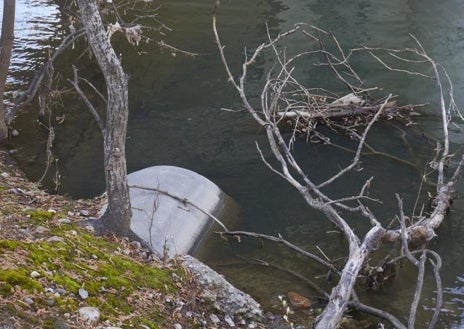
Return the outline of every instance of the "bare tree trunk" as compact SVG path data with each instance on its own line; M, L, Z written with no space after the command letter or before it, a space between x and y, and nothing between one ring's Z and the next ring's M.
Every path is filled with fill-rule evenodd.
M112 47L103 26L96 0L78 0L82 21L86 29L89 43L103 73L107 87L108 100L106 114L106 123L103 130L104 144L104 161L108 206L105 213L96 225L97 232L101 234L112 233L125 236L130 233L131 210L127 180L127 174L125 150L125 146L128 116L128 79L122 68L121 64Z
M13 44L14 36L15 10L15 0L4 0L3 11L2 32L0 42L0 142L4 140L8 137L8 129L6 124L4 103L3 99L6 81L8 73Z

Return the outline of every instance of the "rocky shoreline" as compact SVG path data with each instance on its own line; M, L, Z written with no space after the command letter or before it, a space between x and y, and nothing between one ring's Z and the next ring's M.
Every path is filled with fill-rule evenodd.
M115 237L97 238L78 226L79 221L96 216L104 200L98 198L91 200L70 200L61 196L49 195L27 180L11 159L4 149L0 154L0 195L1 199L0 236L0 328L103 328L112 329L129 327L144 328L272 328L290 328L280 317L264 316L260 305L248 295L235 288L220 275L201 262L190 256L184 256L166 264L135 242ZM165 281L162 289L155 289L146 282L137 282L135 270L130 267L135 266L142 272L159 270ZM96 278L90 273L103 273L103 268L108 271L106 279ZM150 313L157 313L156 324L150 325ZM109 262L119 262L123 265L106 268ZM126 282L124 275L132 271L133 279ZM108 281L121 282L122 287L112 286ZM115 267L120 267L125 273L118 273ZM117 289L121 289L131 293L118 293ZM175 288L163 291L167 286ZM43 256L44 249L49 257ZM104 284L97 280L107 280ZM71 252L75 258L70 259Z

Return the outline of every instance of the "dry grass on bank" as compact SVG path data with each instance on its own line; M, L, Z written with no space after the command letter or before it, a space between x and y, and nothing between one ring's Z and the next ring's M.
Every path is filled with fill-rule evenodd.
M88 216L96 216L103 201L99 199L72 201L61 196L49 195L27 180L9 159L6 152L0 151L0 328L109 328L113 327L130 328L194 328L205 325L208 319L206 315L211 306L200 298L203 289L192 279L187 271L175 263L163 264L137 243L118 238L98 238L74 224ZM101 313L99 322L93 323L84 320L77 310L83 307L97 307Z

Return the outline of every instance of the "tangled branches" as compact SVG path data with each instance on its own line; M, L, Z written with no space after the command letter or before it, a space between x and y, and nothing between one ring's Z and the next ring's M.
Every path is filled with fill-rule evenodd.
M430 260L436 280L437 292L435 311L429 323L429 329L434 327L441 309L442 297L441 280L439 274L441 263L439 255L426 248L428 242L436 236L434 230L442 223L452 200L455 196L455 186L464 166L464 155L451 174L446 175L445 170L451 157L457 155L451 153L448 132L453 115L460 115L454 100L452 84L445 70L428 55L418 40L411 35L416 48L391 49L362 47L345 52L335 37L316 27L298 24L292 29L273 37L268 33L267 40L250 53L245 52L245 58L238 78L232 73L218 32L216 19L217 3L213 13L213 29L220 56L229 81L240 97L243 105L253 118L265 131L273 157L278 161L276 166L271 165L258 147L261 157L269 168L295 188L310 207L319 211L343 233L348 246L347 260L341 268L332 269L333 263L321 262L315 254L308 258L323 265L338 276L338 282L328 296L326 307L316 322L316 329L336 328L349 307L383 318L397 328L414 328L416 315L421 297L426 260ZM368 54L388 71L398 72L432 80L437 86L442 122L442 139L437 144L436 158L430 162L435 170L437 184L430 214L405 218L402 200L398 195L398 213L396 227L385 227L367 205L372 201L367 192L372 178L360 184L359 194L334 199L324 192L328 186L358 167L367 136L380 118L403 117L408 123L416 113L413 106L398 106L391 95L375 100L368 94L378 88L363 88L363 81L350 64L351 57L359 53ZM411 306L407 325L388 312L361 303L354 289L358 277L370 272L367 262L382 243L395 243L401 246L402 259L406 259L418 268L416 289ZM321 183L316 184L310 176L306 174L292 154L292 145L295 135L300 132L320 136L316 128L320 121L348 132L359 142L352 161ZM312 64L327 67L348 89L348 94L340 97L321 88L307 88L296 78L295 67L303 56L318 60ZM268 72L260 97L259 107L252 104L246 90L248 73L259 57L270 53L276 63ZM290 56L281 44L283 40L298 32L307 37L309 49ZM356 214L370 223L370 230L363 236L355 232L351 223L343 214L348 212ZM391 57L401 63L420 63L433 72L432 76L388 64L382 56ZM294 250L300 249L281 237L277 238L249 232L228 232L222 233L226 236L256 236L281 243ZM289 140L284 138L281 130L283 122L290 122L294 129L294 134ZM411 244L418 248L419 258L410 249ZM334 51L329 50L327 39L332 43ZM393 266L397 259L387 261Z

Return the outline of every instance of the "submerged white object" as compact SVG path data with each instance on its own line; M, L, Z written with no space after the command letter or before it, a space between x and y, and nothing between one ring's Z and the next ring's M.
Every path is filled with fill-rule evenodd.
M207 233L215 222L208 214L219 217L227 203L233 203L232 199L225 194L220 188L209 180L195 172L182 168L171 166L154 166L137 171L128 175L128 180L132 210L131 230L148 245L151 250L161 256L173 257L177 254L190 254L194 253Z
M358 96L352 93L350 93L338 99L337 99L330 104L332 106L345 106L353 104L354 105L362 105L364 104L364 100Z

